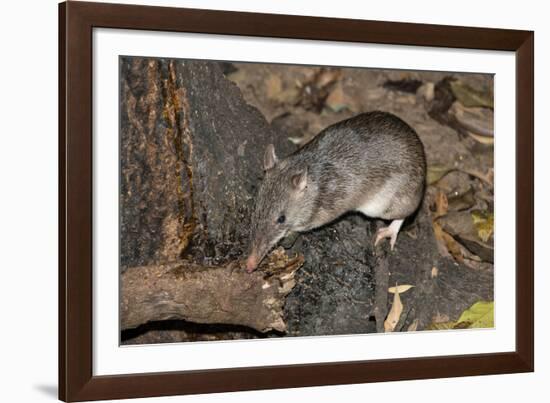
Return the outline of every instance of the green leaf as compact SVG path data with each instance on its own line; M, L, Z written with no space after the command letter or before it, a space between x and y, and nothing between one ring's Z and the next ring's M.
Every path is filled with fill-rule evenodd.
M494 214L491 212L476 210L471 212L474 225L475 225L479 237L483 242L487 242L493 233L494 223Z
M469 328L490 328L494 327L494 301L479 301L463 312L459 319L458 318L457 324L463 323L467 323Z
M460 81L452 81L450 84L452 92L455 96L464 106L469 107L482 107L493 108L493 96L490 92L486 91L482 91L475 89L464 83Z

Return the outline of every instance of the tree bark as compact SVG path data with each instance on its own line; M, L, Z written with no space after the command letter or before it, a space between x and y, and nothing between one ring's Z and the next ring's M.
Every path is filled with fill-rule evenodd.
M243 255L247 246L250 211L257 182L261 176L263 152L269 142L279 142L278 149L285 149L286 142L272 130L258 110L247 104L243 99L238 88L224 76L219 63L181 60L122 57L121 62L121 195L120 199L121 229L121 266L123 270L129 267L150 265L184 259L203 264L223 264Z

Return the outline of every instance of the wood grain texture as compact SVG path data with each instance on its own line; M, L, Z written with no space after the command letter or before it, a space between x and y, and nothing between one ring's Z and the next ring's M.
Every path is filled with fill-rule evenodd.
M66 298L66 280L65 276L67 267L65 257L66 255L65 234L66 222L66 185L65 181L66 173L66 155L65 151L66 147L66 124L65 120L66 114L66 59L66 8L65 4L59 4L58 28L59 32L58 53L58 67L59 65L58 78L59 85L58 92L58 123L59 127L58 146L58 204L59 230L58 253L59 264L58 281L58 387L59 398L65 400L67 396L66 371L67 344L66 333L68 323L65 310Z
M121 296L120 317L122 329L134 328L153 320L180 319L196 323L243 325L261 332L275 331L286 332L286 326L283 315L283 308L286 296L295 285L295 273L303 263L304 259L301 255L289 260L284 251L280 248L270 255L258 270L251 274L243 270L244 262L224 266L210 267L183 262L177 262L152 266L130 268L123 273L121 279Z
M534 371L534 33L531 32L516 52L516 157L516 302L516 352L530 370Z

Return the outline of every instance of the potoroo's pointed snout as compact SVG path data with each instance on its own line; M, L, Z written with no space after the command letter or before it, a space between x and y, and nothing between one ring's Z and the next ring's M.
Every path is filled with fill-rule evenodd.
M257 268L258 264L258 259L256 255L255 254L251 254L248 258L246 264L246 268L247 272L251 273L252 272Z

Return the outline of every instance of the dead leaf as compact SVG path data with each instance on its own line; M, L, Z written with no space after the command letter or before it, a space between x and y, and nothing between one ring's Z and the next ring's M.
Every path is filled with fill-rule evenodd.
M427 326L426 329L427 330L449 330L454 329L454 328L456 324L455 322L443 322L439 323L433 323Z
M476 259L464 259L464 264L466 265L470 268L476 270L482 270L486 271L489 270L493 270L493 266L494 267L492 263L484 262L478 257L476 255Z
M385 332L393 332L396 326L399 321L401 314L403 310L403 305L399 296L399 292L395 292L393 301L391 309L387 316L386 320L384 322L384 326Z
M447 250L453 257L457 262L462 263L463 261L463 257L460 246L456 240L449 234L443 230L439 224L434 220L433 225L434 233L437 240L443 244Z
M455 80L450 82L450 86L452 91L454 95L464 106L469 107L482 107L493 108L493 94L488 91L482 91L475 89L459 80Z
M490 328L494 327L494 301L479 301L463 312L457 322L459 324L463 323L467 325L466 328Z
M415 240L418 239L418 230L416 227L412 227L404 232L406 235Z
M227 78L236 84L239 85L245 81L247 77L247 72L241 69L239 69L226 75Z
M474 210L471 214L474 224L477 230L477 234L483 242L488 242L488 241L493 233L494 225L494 214L486 211Z
M438 275L438 268L434 266L433 268L432 266L431 273L431 278L436 278Z
M462 263L463 263L463 257L460 245L451 235L443 231L443 235L446 246L449 252L457 262Z
M428 185L433 185L446 175L454 170L454 169L449 167L438 165L429 165L427 171L427 181Z
M429 102L433 101L435 94L435 84L432 82L427 82L420 87L417 92L418 93L428 102Z
M335 68L320 68L317 72L310 80L303 82L295 103L300 105L307 110L312 110L320 114L325 105L325 102L330 92L337 81L341 76L341 69Z
M336 113L349 108L349 104L343 90L342 85L338 84L330 93L325 102L325 105L331 110Z
M419 321L420 320L416 319L408 326L407 331L408 332L412 332L416 331L418 327Z
M290 86L289 88L284 88L282 80L280 76L273 74L267 78L265 83L266 87L266 94L269 99L276 102L276 103L293 105L297 102L300 92L298 88L294 86Z
M442 231L440 224L433 221L433 225L434 235L436 239L437 243L437 248L441 256L452 258L452 256L448 250L445 242L443 238Z
M438 312L432 317L432 322L435 323L442 323L447 322L450 320L449 316L445 314L440 314L442 313Z
M315 83L317 87L323 88L331 84L340 78L341 74L341 70L332 68L322 68L319 72L314 78Z
M482 144L489 145L493 145L494 143L494 137L481 135L468 131L467 130L467 134L471 137L478 142Z
M269 99L276 100L278 99L278 97L282 90L282 80L278 75L272 74L267 78L265 82L266 88L266 94Z
M490 328L494 327L494 303L491 301L479 301L463 312L457 321L450 321L450 318L446 315L441 315L439 314L432 319L432 323L426 327L426 330L444 330L459 329L482 328Z
M397 285L399 286L391 287L388 290L388 292L393 294L397 291L400 295L401 294L405 292L414 287L413 285Z
M288 140L294 144L297 145L303 145L305 142L305 137L303 136L301 137L288 137Z
M472 212L468 211L458 212L450 212L446 215L438 219L437 222L445 232L449 233L455 240L471 253L477 256L482 260L488 262L493 262L494 258L494 244L492 234L493 227L489 212L480 212L480 210L475 210ZM465 258L471 259L468 254L462 253ZM487 237L487 242L483 241L480 237ZM473 223L475 218L477 221L477 225Z
M461 126L472 134L483 137L494 137L494 119L493 112L491 109L480 107L472 107L466 108L459 102L454 102L449 111L452 115L454 115L457 121Z
M439 191L436 195L435 200L435 212L434 219L443 216L447 214L449 205L448 202L447 196L443 192Z

